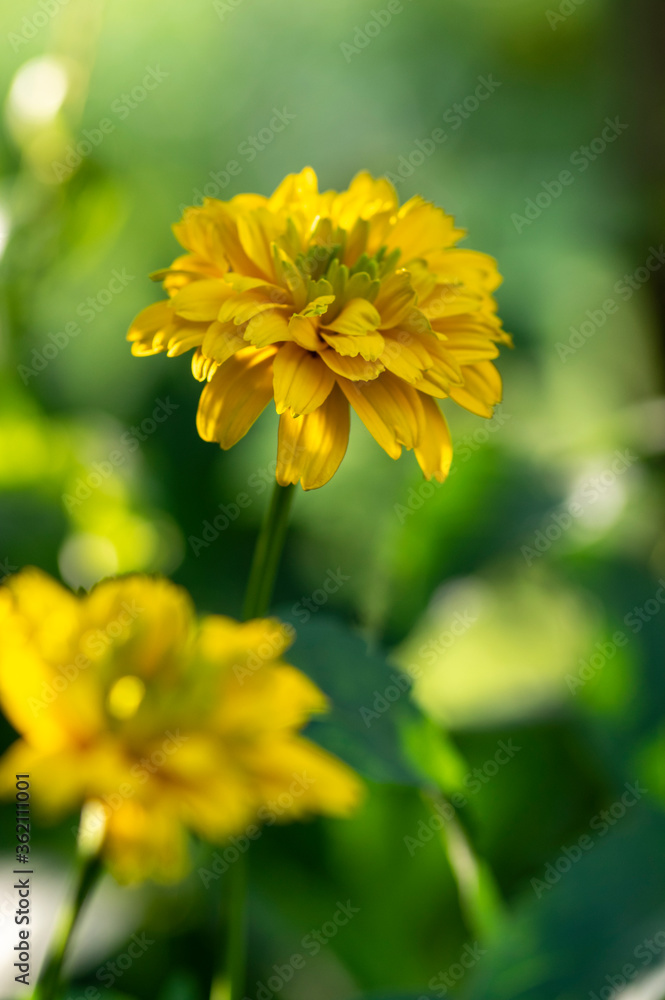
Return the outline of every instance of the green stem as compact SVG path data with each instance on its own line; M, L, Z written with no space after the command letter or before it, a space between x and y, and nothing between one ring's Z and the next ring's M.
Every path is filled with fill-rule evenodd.
M227 914L228 934L225 963L224 967L214 976L210 993L210 1000L240 1000L244 994L247 947L247 856L240 854L230 868L227 883Z
M229 951L228 966L232 1000L239 1000L244 994L247 948L247 855L240 854L232 867L229 876L229 932L228 947Z
M60 986L62 967L68 951L72 935L87 899L95 885L102 870L102 866L98 856L94 855L85 858L81 864L74 897L69 901L60 918L60 922L52 941L49 952L33 995L34 1000L56 1000Z
M275 483L273 494L256 545L245 597L243 615L246 621L264 615L270 605L276 576L286 537L289 513L294 491L293 485L284 487ZM214 977L209 1000L239 1000L243 997L246 975L247 937L247 855L240 854L229 870L228 881L228 938L225 969Z
M256 545L244 603L244 618L249 619L265 614L271 599L278 567L286 536L289 513L294 491L293 485L281 486L276 482L270 504Z
M482 942L494 935L503 918L503 905L500 892L490 868L475 852L463 826L454 815L444 821L440 829L441 842L457 886L460 905L468 929ZM442 811L436 806L446 805L451 808L442 795L422 792L423 800L439 819Z

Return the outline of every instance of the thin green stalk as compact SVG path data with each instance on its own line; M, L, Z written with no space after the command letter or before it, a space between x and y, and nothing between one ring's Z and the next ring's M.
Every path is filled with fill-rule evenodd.
M34 1000L56 1000L61 982L62 967L68 951L72 935L85 904L101 873L102 867L98 855L85 857L81 864L74 896L67 904L60 918L59 924L50 946L49 952L33 995Z
M267 611L272 597L276 576L286 537L289 513L294 491L293 485L284 487L275 483L273 494L256 545L245 598L243 615L246 620L262 616ZM228 928L228 937L225 969L214 977L209 1000L241 1000L244 994L246 974L247 940L247 876L248 860L246 855L240 854L229 870L227 882L228 902L227 912Z
M244 603L244 617L248 619L264 615L269 605L274 587L275 579L287 532L289 513L294 491L293 485L281 486L276 482L272 497L256 546Z
M462 824L453 816L442 823L440 827L441 842L457 886L460 905L468 929L482 942L494 935L503 918L503 905L500 892L490 868L475 852ZM441 818L440 805L448 805L442 795L422 792L423 799L436 817Z
M226 882L227 892L227 913L228 933L225 966L214 977L210 993L210 1000L239 1000L244 994L246 971L247 939L247 857L241 853L230 868Z
M229 953L228 966L232 1000L239 1000L244 993L246 970L247 946L247 856L240 853L238 858L232 867L229 878Z

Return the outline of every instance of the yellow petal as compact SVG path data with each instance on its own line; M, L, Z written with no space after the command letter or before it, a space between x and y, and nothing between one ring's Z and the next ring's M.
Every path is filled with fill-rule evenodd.
M311 319L295 315L290 318L288 326L289 335L294 341L307 350L318 350L322 345L322 341L317 331L315 322Z
M448 350L448 343L431 334L413 335L419 339L433 359L433 366L427 370L425 377L432 382L445 388L450 386L461 385L463 381L462 371L453 353Z
M494 314L489 314L482 308L470 314L436 319L431 326L446 342L446 346L455 351L459 364L468 364L482 360L489 360L497 355L488 353L485 357L470 357L467 362L458 356L458 352L482 350L481 340L489 351L494 343L503 344L513 347L512 337L504 331L500 319Z
M434 478L439 482L443 482L449 473L453 452L453 447L447 423L435 400L427 396L422 396L421 400L424 410L426 425L418 445L415 449L415 455L424 475L428 480Z
M204 279L192 282L180 290L171 301L172 309L184 318L197 321L206 321L210 322L216 319L223 303L234 296L233 290L222 280Z
M238 352L217 370L202 392L197 415L197 430L204 441L218 441L222 448L228 449L244 436L273 396L272 379L272 364L275 351L270 348L258 350L252 347Z
M263 278L250 277L232 272L228 272L224 277L225 282L236 292L240 293L257 289L261 289L265 290L266 294L280 296L284 294L284 290L279 286L272 283Z
M208 324L182 321L175 321L172 327L157 335L155 342L159 342L163 336L166 341L167 357L176 357L193 348L201 345L208 328Z
M174 317L173 311L168 300L163 300L147 307L138 314L131 324L126 339L132 343L132 353L136 356L145 356L155 354L166 349L166 345L161 342L155 343L157 335L170 328Z
M203 354L200 347L194 353L191 366L193 377L199 381L205 381L210 379L219 366L213 359Z
M186 208L181 222L174 225L173 230L180 244L201 261L208 261L214 266L216 270L224 272L228 269L228 259L223 234L219 225L219 203L208 201L203 206Z
M461 369L464 379L464 385L460 387L454 387L449 392L450 397L461 406L478 415L489 418L492 416L494 406L502 400L502 382L498 371L490 361L484 361Z
M408 314L415 303L417 296L411 284L409 272L403 270L394 273L382 281L379 292L374 302L375 306L381 317L380 326L382 330L397 326Z
M262 648L261 662L266 664L279 658L293 643L295 632L292 626L286 625L273 618L265 619L254 619L244 623L239 623L233 619L218 615L202 618L197 639L197 649L202 659L212 665L216 662L227 662L241 668L233 671L235 684L229 684L228 696L236 695L238 704L233 706L234 717L241 706L248 713L253 711L252 699L246 699L242 690L244 683L251 675L257 649ZM217 724L222 725L227 715L226 709L228 702L219 702L216 716Z
M277 216L264 209L260 209L255 211L239 215L237 221L239 239L245 252L268 280L273 282L275 277L271 244L276 241L283 231L283 225Z
M388 370L399 377L411 382L422 379L424 371L434 366L433 358L424 345L425 338L416 336L404 330L384 331L385 349L381 355L380 360Z
M316 198L318 194L318 183L315 171L310 167L306 167L300 172L287 175L270 197L269 202L270 209L277 211L287 208L292 204L296 204Z
M174 883L182 879L187 872L189 863L186 831L175 807L167 801L164 793L159 808L147 807L135 799L125 799L119 807L110 811L105 849L107 863L115 878L122 884L138 882L148 877L162 883ZM169 787L165 780L163 792Z
M267 298L265 294L256 291L252 291L239 295L235 295L224 303L215 318L224 323L232 321L239 325L243 324L264 311L287 308L286 304Z
M294 343L287 343L278 350L273 366L274 382L274 395L277 411L280 415L289 407L294 415L307 414L318 408L325 400L335 384L335 377L333 373L318 356L304 350Z
M356 298L350 300L344 307L336 319L326 325L321 330L331 330L349 336L362 336L377 329L381 319L377 310L367 299Z
M489 255L482 252L465 249L454 248L430 255L429 260L430 267L440 275L445 275L481 288L487 293L493 292L500 286L502 279L498 271L496 261Z
M290 325L288 319L281 310L274 309L266 310L260 312L251 319L244 330L244 340L258 347L262 347L290 339Z
M431 293L437 283L437 274L429 268L427 262L423 260L416 259L409 262L408 267L408 271L411 285L418 297L419 302L425 300Z
M370 229L370 224L367 219L357 218L352 228L347 231L346 243L344 248L343 263L351 267L366 250Z
M377 378L385 369L383 364L379 361L371 361L358 356L343 356L333 349L321 351L320 356L327 366L336 374L353 381L367 381Z
M100 583L84 598L82 607L86 628L94 635L104 631L110 623L119 622L122 626L113 645L121 652L123 674L146 678L158 675L162 677L176 669L194 623L194 608L186 591L163 578L144 577L136 575L107 580Z
M447 334L446 349L451 352L459 366L470 365L480 361L493 359L499 355L499 349L495 341L482 334L468 333L454 333Z
M386 178L374 178L365 170L355 176L347 191L336 194L331 205L330 216L336 224L351 232L357 219L369 219L376 215L389 214L397 209L398 199L395 189Z
M223 324L215 320L208 328L202 344L202 354L206 357L214 360L218 365L222 364L237 351L247 346L246 341L239 333L237 327L232 323Z
M214 220L225 255L233 272L250 277L265 278L265 276L244 250L238 234L238 215L262 205L266 200L260 198L256 201L257 196L249 195L244 209L242 198L232 199L230 203L217 202L210 211L214 213Z
M0 695L4 713L16 729L35 747L46 752L58 751L72 744L73 737L87 738L97 727L98 715L94 701L90 702L88 714L78 719L81 708L78 697L82 690L89 697L89 677L75 662L80 653L81 608L75 597L41 570L28 568L9 578L0 591ZM70 683L66 676L69 669L77 679L77 684Z
M334 333L329 335L322 327L322 338L341 356L355 357L359 355L367 360L378 360L385 348L385 338L378 332L355 336Z
M228 733L242 737L249 727L262 737L283 734L286 726L303 726L312 714L326 711L328 707L327 699L311 680L291 666L273 660L271 650L284 628L273 620L272 632L252 647L245 645L245 649L233 655L235 685L229 681L224 691L224 705L220 705L217 724ZM258 649L266 650L268 657L261 657L261 669L252 671L251 664L256 662ZM261 745L259 741L255 761L260 765ZM236 630L243 628L233 621ZM248 623L252 626L259 623Z
M410 450L418 444L424 427L424 412L420 394L386 371L378 380L366 383L350 382L340 379L339 385L357 414L377 441L392 458L399 458L402 444Z
M227 278L228 264L220 264L208 258L193 254L184 254L174 260L169 267L157 270L149 275L150 279L154 281L162 281L164 288L168 291L170 296L174 295L180 288L192 281L202 278Z
M312 780L300 795L292 795L282 817L287 822L317 814L347 817L357 808L364 795L364 788L358 776L344 763L308 740L300 738L287 743L283 739L275 741L274 752L270 753L268 744L257 763L254 773L263 797L266 801L279 800L280 790L292 784L294 775L307 775Z
M447 215L443 210L417 196L404 204L398 212L396 221L386 241L388 252L398 248L401 252L400 262L403 266L415 258L427 258L428 254L452 245L464 234L464 230L456 230L453 218Z
M339 466L347 448L350 421L348 403L336 385L323 405L311 413L296 418L286 411L280 416L278 447L277 480L280 485L294 484L300 481L304 490L319 488L330 480Z
M482 292L460 282L452 281L448 283L437 283L430 295L426 299L419 301L419 308L426 317L432 322L449 317L458 316L468 313L474 313L483 309L483 296Z

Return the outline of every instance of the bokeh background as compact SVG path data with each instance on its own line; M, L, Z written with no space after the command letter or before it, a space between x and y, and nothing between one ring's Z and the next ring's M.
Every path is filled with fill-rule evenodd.
M308 664L305 642L294 655L338 702L338 717L319 733L369 776L370 796L354 820L267 829L252 850L249 998L341 1000L357 996L457 996L475 1000L570 1000L626 987L630 1000L658 1000L665 995L665 686L663 676L665 601L663 326L665 317L662 8L646 0L410 0L370 3L249 0L142 0L4 0L0 6L2 112L0 163L0 576L35 563L77 588L118 572L159 570L190 589L201 611L239 615L246 572L266 501L276 442L276 415L267 413L230 454L197 439L194 420L199 389L187 359L132 359L124 336L131 317L161 294L147 276L176 256L170 225L200 196L272 191L284 174L312 164L323 187L343 188L362 167L394 178L403 200L417 192L445 207L469 233L465 245L494 254L505 280L497 299L517 348L500 358L506 398L492 423L447 408L458 452L449 483L425 490L412 454L392 462L356 423L347 457L329 486L297 498L274 606L306 633L327 637L327 652ZM215 901L196 874L178 887L120 890L107 883L79 938L71 998L203 999L218 942L210 928ZM72 819L35 833L37 936L44 939L73 857ZM359 912L287 982L263 985L348 900ZM372 649L366 673L351 670L335 621L347 622ZM1 988L13 996L7 899L11 857L4 857ZM135 932L153 942L120 976L104 974ZM381 701L400 670L415 679L412 695ZM466 797L450 823L433 820L445 807L457 788ZM11 850L12 809L5 807L2 831ZM322 588L331 573L341 582L322 604ZM120 450L123 460L109 472L109 455ZM284 126L271 131L277 108Z

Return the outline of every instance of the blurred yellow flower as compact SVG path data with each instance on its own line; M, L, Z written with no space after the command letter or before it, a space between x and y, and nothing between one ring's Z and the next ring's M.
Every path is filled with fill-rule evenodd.
M169 298L146 308L133 322L128 335L135 356L166 352L173 357L195 347L192 368L196 379L207 382L200 399L197 422L200 436L230 449L247 431L273 397L280 417L276 479L282 485L300 482L305 490L320 487L332 477L345 454L349 431L349 403L383 449L396 460L403 446L413 450L426 477L444 481L450 466L453 451L447 424L435 400L447 398L486 418L501 398L501 379L492 361L510 338L502 329L492 294L501 281L494 260L485 254L455 247L464 232L440 209L416 196L400 207L391 183L360 172L346 192L319 192L315 172L310 168L286 177L270 198L248 193L224 202L208 198L202 207L189 208L173 231L187 252L154 277L163 281Z
M180 878L188 869L187 829L210 841L219 841L263 822L285 821L313 814L347 815L359 801L362 786L350 768L298 734L311 715L326 709L325 697L309 679L279 658L292 640L293 629L269 619L240 623L220 615L196 619L188 594L164 579L134 576L103 582L82 598L75 596L41 571L27 568L0 587L0 702L20 737L0 763L0 792L11 794L17 773L29 773L35 807L54 819L81 805L88 822L103 823L102 853L121 882L150 877L164 881ZM95 828L79 831L89 843L96 838Z

